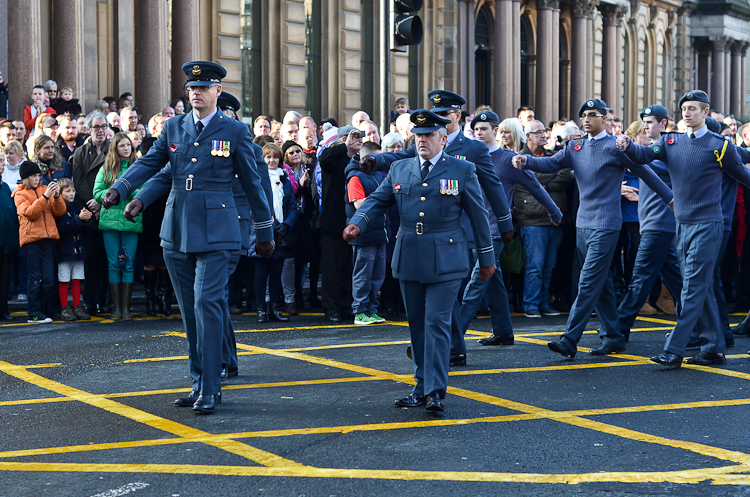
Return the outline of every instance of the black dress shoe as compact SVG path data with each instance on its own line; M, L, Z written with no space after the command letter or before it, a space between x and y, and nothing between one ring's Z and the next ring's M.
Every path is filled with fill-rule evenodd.
M290 318L289 317L285 317L282 313L271 308L268 312L268 317L269 317L271 321L284 322L289 322Z
M625 346L618 346L604 345L599 348L593 349L589 352L589 355L596 356L604 356L604 355L621 353L625 352Z
M421 396L413 393L408 396L404 398L394 400L394 407L416 407L421 406L426 404L427 398L426 396Z
M548 348L552 351L560 354L568 358L574 358L576 353L569 348L566 343L561 340L557 340L559 341L548 342Z
M490 337L486 338L480 339L476 342L480 345L486 346L505 345L514 345L514 339L513 335L497 335L493 333Z
M466 365L467 360L466 358L466 354L451 354L450 359L450 365L451 367L458 366L462 366Z
M229 378L238 376L238 369L236 368L232 368L222 367L221 376L221 381L227 381Z
M441 413L445 411L445 407L440 397L436 395L428 395L426 398L426 405L425 407L426 411L437 413Z
M257 317L256 321L259 323L266 323L270 320L269 319L267 312L264 310L261 310L257 311Z
M684 361L686 364L690 364L706 366L713 365L722 365L726 364L726 359L724 353L720 353L701 352L697 356L687 359Z
M329 312L331 313L326 313L326 317L330 322L337 323L341 322L341 316L336 312Z
M193 391L188 397L179 398L174 401L174 404L179 407L192 407L198 399L199 395L197 392Z
M216 405L221 403L221 393L214 395L200 395L193 406L193 411L197 414L211 414L215 409Z
M666 351L650 358L652 361L662 365L669 366L680 367L683 361L683 357L677 355Z

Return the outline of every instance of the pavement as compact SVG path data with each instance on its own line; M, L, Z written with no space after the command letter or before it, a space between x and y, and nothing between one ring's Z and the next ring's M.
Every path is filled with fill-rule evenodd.
M135 309L137 320L117 323L102 316L87 322L40 324L10 323L0 329L0 496L250 496L419 496L423 495L606 496L750 496L750 339L739 338L724 367L687 366L670 370L647 360L660 350L675 316L660 315L638 319L626 352L598 359L585 353L599 344L596 318L591 319L574 361L548 351L545 343L564 330L566 316L531 319L514 314L515 346L481 347L475 341L490 334L488 318L475 319L467 336L468 365L452 369L445 415L436 417L421 409L393 408L393 400L408 394L413 383L412 366L404 353L409 337L405 317L396 317L381 325L330 324L320 314L306 313L287 322L258 326L252 314L233 316L239 352L239 376L223 384L223 401L214 415L200 416L171 402L189 390L186 343L179 318L146 318ZM732 314L733 326L744 317Z

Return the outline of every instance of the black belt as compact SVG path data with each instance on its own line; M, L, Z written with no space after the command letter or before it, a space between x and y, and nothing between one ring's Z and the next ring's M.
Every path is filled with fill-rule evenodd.
M194 178L192 174L183 179L178 178L174 178L172 184L172 189L181 189L183 188L188 191L197 190L204 190L226 192L232 193L232 179L225 181L218 181L199 179Z
M431 232L436 233L453 231L459 229L461 225L460 221L445 223L432 223L426 224L419 220L414 227L403 224L399 227L406 232L410 232L413 228L417 234L420 235Z

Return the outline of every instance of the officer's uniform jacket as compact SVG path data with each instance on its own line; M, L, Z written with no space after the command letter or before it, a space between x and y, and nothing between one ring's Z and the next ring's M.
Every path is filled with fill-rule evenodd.
M236 176L246 196L253 214L257 240L261 242L273 240L272 215L256 164L262 157L257 156L246 125L226 117L218 110L198 138L192 112L167 120L161 134L146 156L139 159L113 185L123 200L131 192L162 169L167 162L171 163L171 190L168 198L160 235L162 247L186 253L196 253L220 250L240 250L245 232L240 226L241 217L233 195L232 183ZM229 151L228 158L223 155L223 151ZM220 153L210 154L213 149Z
M444 149L444 153L450 157L461 159L473 163L476 167L475 172L491 206L496 217L497 226L500 233L510 231L513 227L509 204L501 183L495 172L486 144L475 140L468 139L460 130L454 140ZM394 153L384 153L375 155L375 167L378 171L387 169L387 165L394 161L418 156L416 145L405 150Z
M392 261L394 279L432 283L464 278L470 271L466 236L460 224L462 211L467 212L477 239L477 250L481 267L495 265L494 254L487 213L484 209L480 186L472 163L454 158L444 153L423 181L421 177L420 161L418 157L396 161L392 164L388 175L375 192L368 196L350 221L364 231L370 221L378 219L395 203L399 208L400 224Z

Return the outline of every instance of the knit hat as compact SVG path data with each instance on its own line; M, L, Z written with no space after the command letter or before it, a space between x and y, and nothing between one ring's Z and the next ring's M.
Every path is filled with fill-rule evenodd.
M302 148L299 144L291 140L288 140L283 143L282 147L282 156L285 156L288 149L294 146L296 146Z
M41 174L40 168L35 162L26 160L22 164L19 169L21 179L25 179L35 174Z
M337 137L340 138L348 136L351 132L357 130L354 126L348 125L340 127L337 130Z

